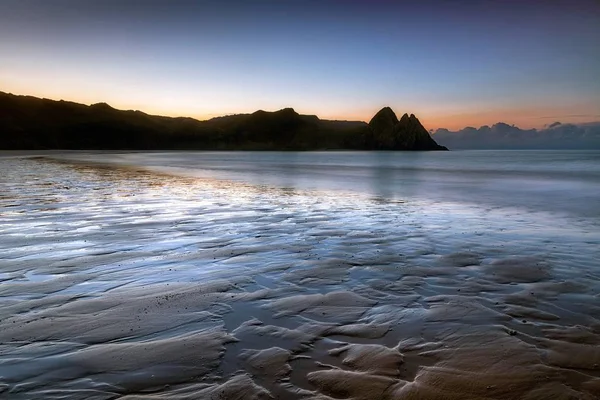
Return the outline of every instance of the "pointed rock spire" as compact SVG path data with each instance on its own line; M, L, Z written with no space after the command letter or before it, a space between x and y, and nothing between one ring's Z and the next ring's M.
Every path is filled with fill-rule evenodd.
M384 107L370 120L369 125L371 132L370 140L372 148L382 150L447 150L447 148L438 145L431 137L414 114L403 114L399 121L393 110L389 107Z

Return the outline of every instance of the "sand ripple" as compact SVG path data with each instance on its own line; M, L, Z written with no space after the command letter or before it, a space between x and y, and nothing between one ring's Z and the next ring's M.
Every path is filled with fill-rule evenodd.
M349 193L295 190L170 175L129 168L59 162L46 159L0 158L0 240L0 395L12 398L191 399L592 399L600 397L600 330L599 283L600 235L596 221L589 222L516 209L482 209L455 203L386 201Z

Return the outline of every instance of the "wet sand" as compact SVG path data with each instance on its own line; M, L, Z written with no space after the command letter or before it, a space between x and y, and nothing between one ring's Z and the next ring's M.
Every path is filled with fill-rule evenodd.
M294 189L164 174L135 168L83 164L47 158L0 158L0 280L0 396L5 398L178 399L593 399L600 398L600 232L598 222L516 208L475 206L455 202L399 201L349 193Z

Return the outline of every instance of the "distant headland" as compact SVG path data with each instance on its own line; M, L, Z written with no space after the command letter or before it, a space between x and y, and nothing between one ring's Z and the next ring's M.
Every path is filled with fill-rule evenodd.
M105 103L89 105L24 96L0 92L0 149L79 149L146 150L166 149L199 150L391 150L407 151L448 150L443 146L438 145L414 115L404 114L399 120L391 108L385 107L376 114L370 122L321 120L315 115L300 115L291 108L270 112L260 110L253 113L219 117L204 121L182 117L177 118L149 115L140 111L125 111L115 109Z

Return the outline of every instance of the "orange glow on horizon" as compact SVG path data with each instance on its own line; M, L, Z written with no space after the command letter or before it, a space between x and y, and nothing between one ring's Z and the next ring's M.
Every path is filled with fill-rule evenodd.
M250 104L215 107L207 107L189 96L158 96L159 103L151 101L156 97L139 93L135 96L115 95L106 91L90 92L72 94L73 88L50 86L40 89L41 85L37 86L37 90L27 90L31 86L13 81L8 84L3 79L0 83L0 91L21 95L27 95L55 100L63 100L86 104L104 102L119 110L139 110L148 114L175 117L189 117L200 120L206 120L214 117L237 114L251 113L259 109L274 111L287 107L293 107L298 113L316 115L321 119L359 121L368 122L381 107L361 108L345 111L339 105L334 109L309 109L306 105L297 108L293 104L276 107L268 107L254 106ZM492 125L499 122L515 125L523 129L540 128L557 121L564 123L583 123L600 121L600 106L584 102L561 107L554 106L503 107L492 110L469 110L469 106L455 106L451 110L440 107L421 107L410 108L389 104L399 117L404 113L415 114L428 131L442 128L457 130L470 126L478 128L484 125Z
M442 128L453 130L459 130L469 126L478 128L485 125L491 126L497 123L502 122L511 125L515 125L523 129L540 129L547 125L557 121L564 123L586 123L600 121L600 107L595 107L588 104L576 104L568 107L526 107L504 108L497 110L465 112L438 112L426 110L403 110L392 106L399 119L403 113L415 114L427 130L435 130ZM371 113L367 112L330 115L323 113L318 116L324 119L332 119L369 121L378 110L373 109Z

